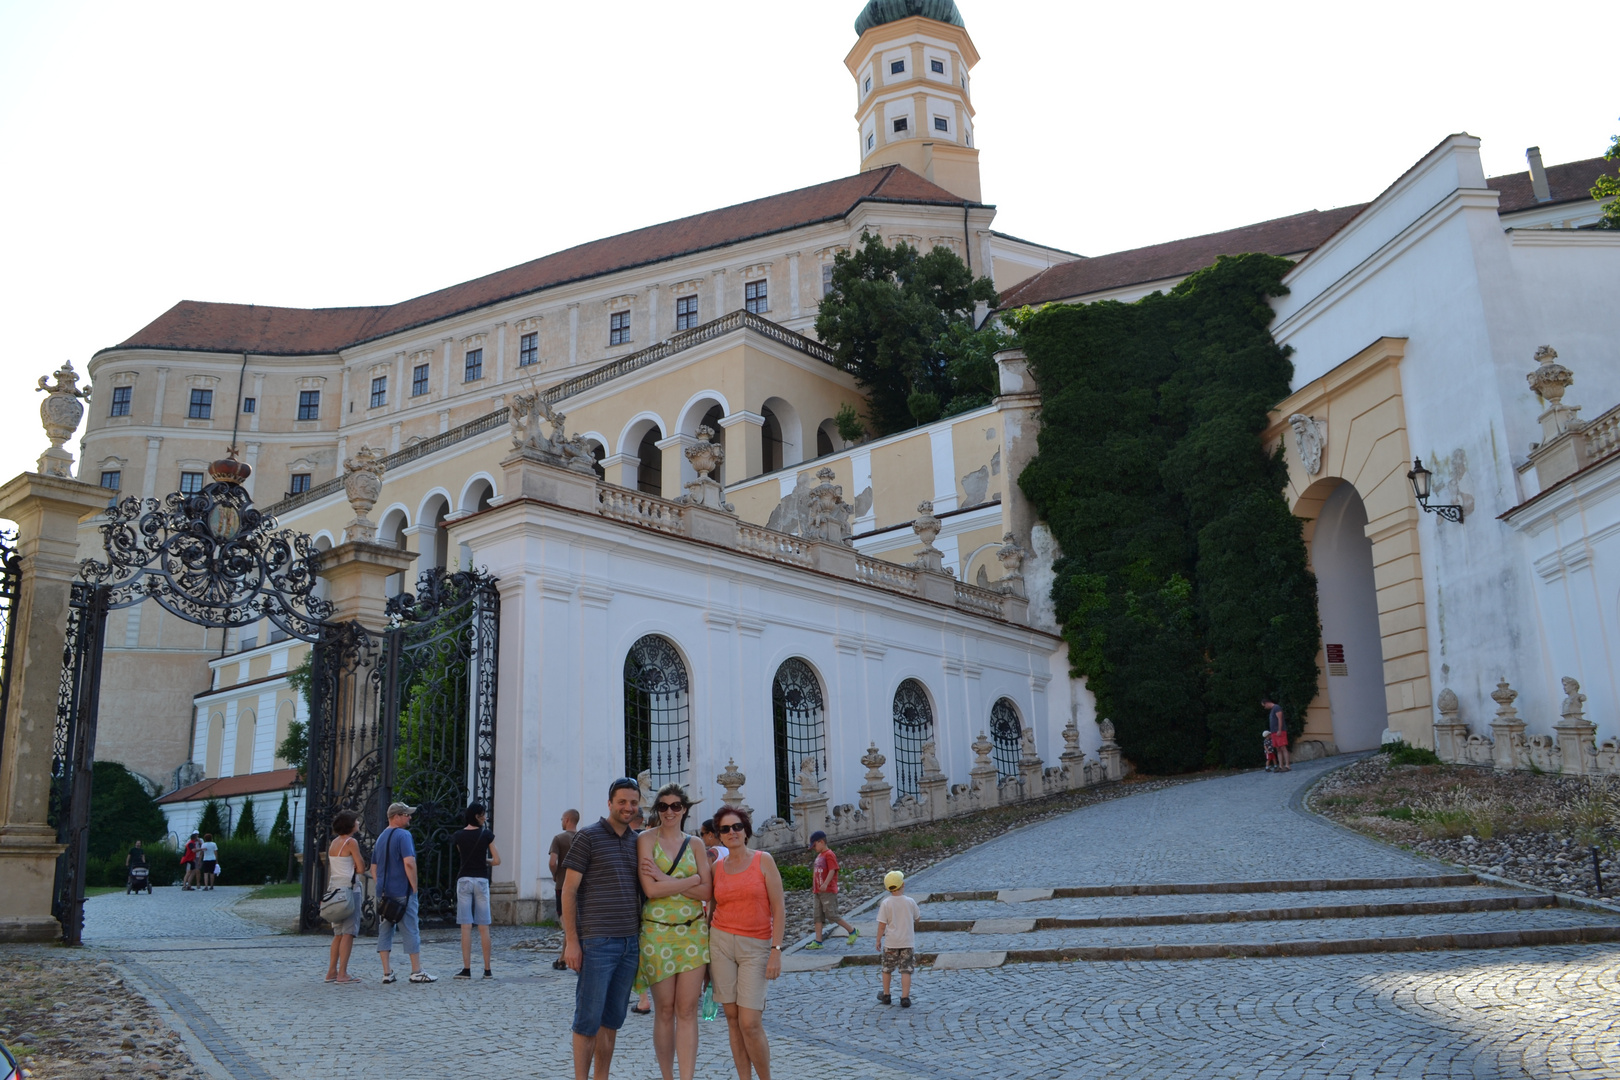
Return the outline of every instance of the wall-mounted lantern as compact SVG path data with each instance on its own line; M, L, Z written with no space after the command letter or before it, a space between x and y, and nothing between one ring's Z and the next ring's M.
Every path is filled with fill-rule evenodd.
M1414 458L1413 469L1406 475L1412 486L1417 501L1425 512L1435 513L1442 518L1459 524L1463 523L1463 507L1455 504L1445 504L1429 505L1432 472L1424 467L1420 458Z

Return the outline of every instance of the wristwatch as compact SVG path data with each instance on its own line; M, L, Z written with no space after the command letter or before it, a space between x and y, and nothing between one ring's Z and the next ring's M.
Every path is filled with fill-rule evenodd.
M783 947L780 945L772 945L769 949L780 952L783 951Z

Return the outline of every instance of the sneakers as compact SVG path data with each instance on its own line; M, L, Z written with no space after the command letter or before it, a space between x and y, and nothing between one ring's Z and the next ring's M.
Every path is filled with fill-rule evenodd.
M469 979L472 977L470 968L463 968L452 978L459 979Z
M425 984L437 981L436 977L432 976L424 971L419 971L412 973L409 977L409 982Z
M482 976L486 979L494 978L491 969L485 968Z
M912 1003L909 996L903 996L900 1000L900 1008L910 1008Z
M860 937L860 931L857 929L851 929L846 938L846 944L854 944Z
M389 972L384 974L381 980L381 984L394 984L397 980L397 973Z
M892 1004L892 999L890 993L879 992L877 995L877 999L880 1004L887 1005Z
M802 947L807 950L820 950L824 948L822 941L813 941Z

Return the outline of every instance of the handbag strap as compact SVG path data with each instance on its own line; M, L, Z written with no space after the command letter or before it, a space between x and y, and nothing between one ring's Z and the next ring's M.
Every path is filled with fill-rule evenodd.
M690 835L686 835L675 856L671 863L670 872L671 876L673 876L679 865L689 845L691 839Z

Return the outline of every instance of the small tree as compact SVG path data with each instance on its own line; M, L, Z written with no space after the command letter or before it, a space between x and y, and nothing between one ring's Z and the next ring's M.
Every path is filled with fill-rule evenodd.
M197 825L195 831L206 836L210 834L223 838L223 818L221 806L216 799L209 799L205 804Z
M1590 190L1592 197L1597 200L1614 197L1612 201L1605 207L1597 227L1609 229L1620 229L1620 169L1614 176L1602 175ZM1620 134L1612 138L1610 147L1604 156L1608 160L1620 162Z
M840 436L846 443L857 443L864 439L866 435L865 427L855 406L849 403L844 403L840 408L835 417L835 423Z
M290 806L288 794L284 793L279 810L272 826L269 837L271 843L291 845L294 841L290 818Z
M300 778L307 779L309 747L308 730L305 721L291 720L288 724L287 734L279 745L276 752L277 756L298 771Z
M244 801L233 835L235 839L258 841L259 837L252 796L248 796Z

